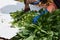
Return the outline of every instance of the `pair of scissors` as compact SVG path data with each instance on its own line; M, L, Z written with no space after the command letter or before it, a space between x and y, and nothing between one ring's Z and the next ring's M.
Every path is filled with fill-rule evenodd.
M34 17L32 21L35 25L36 24L39 18L43 15L49 11L46 9L40 13L40 15Z
M34 5L39 4L40 1L41 3L41 0L37 0L36 2L30 3Z

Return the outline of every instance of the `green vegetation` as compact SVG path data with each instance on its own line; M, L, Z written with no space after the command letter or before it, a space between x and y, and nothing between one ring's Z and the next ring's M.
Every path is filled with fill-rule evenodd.
M25 0L20 0L20 2L23 2Z
M38 19L38 23L37 24L33 24L32 21L32 20L35 16L39 15L37 12L31 11L24 13L23 10L21 11L12 12L11 15L11 17L15 20L12 22L12 26L17 27L21 30L20 31L16 36L11 39L12 40L59 40L59 36L58 38L60 31L59 32L60 28L60 9L57 10L52 13L47 13L43 15Z

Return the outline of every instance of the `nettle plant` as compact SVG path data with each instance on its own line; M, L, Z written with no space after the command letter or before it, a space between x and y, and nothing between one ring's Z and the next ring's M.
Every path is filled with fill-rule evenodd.
M11 12L11 17L15 20L12 22L12 26L17 27L21 30L20 31L19 34L18 32L16 36L11 39L12 40L59 40L59 36L60 30L59 32L60 28L60 9L57 9L57 10L51 13L49 13L49 12L43 15L39 18L37 23L35 24L32 23L32 19L36 16L40 14L37 13L39 12L31 11L24 13L22 9L22 11ZM40 12L42 11L41 9Z

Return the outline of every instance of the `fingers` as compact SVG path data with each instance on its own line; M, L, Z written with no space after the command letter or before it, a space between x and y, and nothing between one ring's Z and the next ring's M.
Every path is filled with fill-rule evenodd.
M50 13L56 10L56 6L55 8L54 4L50 4L47 8L47 9Z

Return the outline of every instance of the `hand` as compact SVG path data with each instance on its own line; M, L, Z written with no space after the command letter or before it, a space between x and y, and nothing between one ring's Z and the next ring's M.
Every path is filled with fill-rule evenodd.
M53 3L51 3L48 7L47 5L47 9L50 13L56 10L57 8L55 4Z

